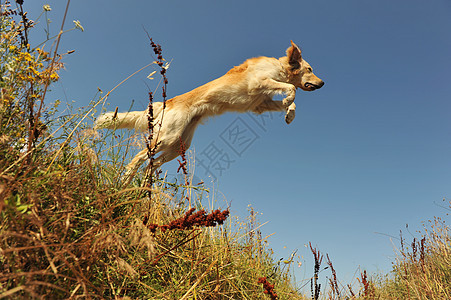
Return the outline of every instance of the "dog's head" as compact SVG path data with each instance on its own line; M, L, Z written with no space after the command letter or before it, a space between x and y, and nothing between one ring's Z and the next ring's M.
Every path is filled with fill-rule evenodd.
M287 69L289 77L289 82L299 88L306 91L312 91L321 88L325 83L313 73L312 68L302 57L300 48L296 44L291 41L291 47L288 48L286 52L287 54L286 58L287 62Z

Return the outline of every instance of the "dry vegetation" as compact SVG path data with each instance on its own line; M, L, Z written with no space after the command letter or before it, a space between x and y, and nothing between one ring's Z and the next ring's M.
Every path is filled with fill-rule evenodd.
M432 222L419 240L414 240L408 248L403 239L398 258L393 264L393 273L385 276L361 274L357 287L339 283L331 260L327 257L326 264L331 273L330 279L321 287L319 276L323 255L310 245L315 261L311 284L311 297L304 297L294 284L292 269L293 259L283 265L274 261L266 240L261 235L255 213L251 209L248 220L240 221L226 209L211 209L217 205L203 185L192 185L186 158L183 150L179 170L185 178L184 185L170 182L163 176L147 178L143 169L132 180L123 181L124 166L134 146L126 133L104 132L101 140L90 128L97 109L104 104L110 93L102 93L88 106L75 112L59 112L59 101L45 102L50 85L59 79L58 75L65 53L58 53L59 34L45 42L51 46L32 47L28 41L34 25L23 11L23 1L11 4L2 0L1 12L0 65L1 76L0 129L0 298L21 299L37 298L48 299L84 298L91 299L397 299L451 299L451 257L449 227L439 218ZM152 42L160 63L161 47ZM162 71L165 86L169 82ZM51 10L44 7L44 15Z

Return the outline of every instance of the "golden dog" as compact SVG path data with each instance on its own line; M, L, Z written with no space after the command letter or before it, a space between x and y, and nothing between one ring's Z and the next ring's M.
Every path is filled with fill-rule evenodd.
M163 102L153 103L154 127L155 133L151 144L152 150L155 146L155 153L161 153L154 161L153 171L165 163L174 159L179 155L179 150L183 141L186 149L190 146L196 127L207 118L227 112L253 112L259 114L269 111L286 111L285 120L287 124L291 123L295 116L295 106L294 101L297 87L307 91L313 91L322 87L325 83L313 73L310 65L302 58L300 48L291 41L291 45L286 51L286 56L280 58L260 57L248 59L242 64L233 68L221 77L184 94L175 97L166 101L166 106L163 114ZM146 132L148 128L148 110L114 114L112 112L101 115L96 122L96 128L128 128ZM136 155L127 167L128 173L137 169L148 157L148 150L144 149ZM277 94L282 94L286 97L281 101L273 101L272 97Z

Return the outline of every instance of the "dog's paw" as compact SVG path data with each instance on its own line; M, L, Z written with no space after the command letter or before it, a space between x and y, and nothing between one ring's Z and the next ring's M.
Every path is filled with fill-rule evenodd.
M293 102L288 108L285 116L285 120L287 124L289 124L294 120L295 116L295 110L296 106Z

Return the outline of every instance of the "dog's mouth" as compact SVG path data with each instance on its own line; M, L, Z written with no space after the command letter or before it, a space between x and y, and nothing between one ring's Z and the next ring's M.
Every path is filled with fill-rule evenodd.
M313 91L320 88L324 85L324 82L318 83L320 84L315 84L308 82L304 84L305 89L309 91Z

